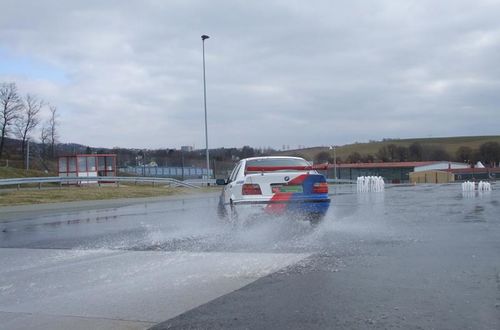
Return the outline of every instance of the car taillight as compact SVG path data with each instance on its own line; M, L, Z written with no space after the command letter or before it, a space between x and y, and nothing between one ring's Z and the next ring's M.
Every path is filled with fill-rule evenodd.
M262 194L260 186L257 184L243 184L242 189L242 195L260 195Z
M328 193L328 184L325 182L318 182L313 185L313 193L323 194Z

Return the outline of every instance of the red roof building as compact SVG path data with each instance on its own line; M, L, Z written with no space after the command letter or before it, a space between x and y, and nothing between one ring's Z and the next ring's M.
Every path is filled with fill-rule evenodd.
M382 176L386 182L398 183L405 182L409 182L409 173L412 172L422 170L445 170L465 167L469 166L466 164L449 162L447 161L421 161L417 162L388 162L366 163L360 163L338 164L335 166L329 163L328 178L334 178L336 173L338 179L356 180L360 176Z
M366 169L373 169L394 168L413 168L421 166L432 165L432 164L441 163L440 161L421 161L419 162L388 162L366 163L357 163L337 164L337 168ZM334 164L329 164L329 167L334 167Z

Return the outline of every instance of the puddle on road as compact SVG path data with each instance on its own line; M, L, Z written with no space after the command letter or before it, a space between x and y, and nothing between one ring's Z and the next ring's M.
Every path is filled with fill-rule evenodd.
M402 244L425 238L421 226L436 226L439 231L443 225L467 221L481 222L483 218L490 222L496 219L499 203L498 192L494 191L488 196L468 197L458 192L459 186L420 186L392 187L381 193L344 193L332 196L332 205L323 223L314 229L306 222L288 218L264 217L249 225L236 228L218 219L216 215L217 198L168 202L154 202L104 210L61 213L50 220L46 215L27 221L0 224L0 247L88 249L185 251L204 252L214 251L223 252L290 252L339 253L348 254L360 245L370 246L375 250L386 245Z

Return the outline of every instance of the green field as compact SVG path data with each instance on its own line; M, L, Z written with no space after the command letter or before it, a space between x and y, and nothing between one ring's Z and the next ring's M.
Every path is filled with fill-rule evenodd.
M362 155L376 155L379 149L390 144L407 147L413 143L417 142L423 145L433 146L437 146L441 147L452 156L456 153L457 149L462 146L466 146L474 149L478 149L480 145L486 142L496 142L500 143L500 135L495 136L474 136L454 137L432 138L397 139L364 143L347 144L336 148L336 155L342 159L346 159L352 152L357 152ZM301 155L309 160L314 160L315 158L320 152L325 151L330 152L329 147L316 147L312 148L285 151L278 153L281 155Z

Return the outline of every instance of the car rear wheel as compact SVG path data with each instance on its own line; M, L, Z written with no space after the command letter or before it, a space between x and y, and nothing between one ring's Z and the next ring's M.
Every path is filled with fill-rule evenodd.
M318 213L313 213L308 216L309 223L310 221L311 226L315 227L319 225L323 220L324 218L324 214Z
M232 201L231 199L230 204L229 219L231 223L236 224L238 223L238 214L236 210Z
M222 198L220 198L219 201L217 211L218 217L222 220L228 220L228 213L224 205Z
M238 223L238 214L232 202L233 201L230 201L229 210L228 209L224 204L222 199L220 199L218 204L217 213L219 218L224 221L233 225L237 225Z

